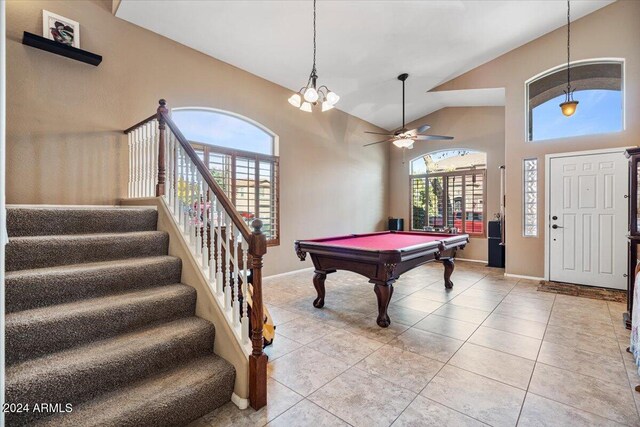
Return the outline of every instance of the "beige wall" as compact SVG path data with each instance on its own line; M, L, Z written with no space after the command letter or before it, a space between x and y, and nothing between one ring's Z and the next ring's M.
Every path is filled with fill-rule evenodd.
M505 151L507 178L507 209L506 213L507 273L521 275L540 277L544 275L544 160L546 154L639 145L640 135L640 1L619 1L572 23L572 60L581 60L595 58L625 58L626 130L616 133L527 143L525 135L525 94L524 81L566 61L566 28L559 29L529 43L440 86L437 90L500 87L506 87L505 126ZM536 157L539 165L539 236L535 238L522 237L522 159Z
M298 261L293 250L293 240L382 229L387 216L388 198L388 151L385 146L362 148L369 140L362 131L380 129L340 111L307 114L293 108L286 102L290 92L284 88L114 17L111 1L13 1L7 3L7 69L7 199L8 203L89 204L112 204L126 195L127 163L126 143L121 131L154 112L159 98L166 98L170 107L203 106L232 111L257 121L279 135L281 163L281 246L270 248L265 264L268 275L311 266ZM21 45L22 31L41 34L43 8L80 22L82 48L103 55L101 66L95 67Z
M504 107L466 107L464 108L445 108L415 121L405 126L410 129L423 124L430 124L429 133L454 136L454 141L429 141L417 142L412 150L406 150L404 164L402 150L394 146L390 146L390 189L390 216L405 218L405 228L409 230L410 218L410 184L409 177L411 160L433 151L461 148L479 150L487 153L487 197L486 214L489 219L493 219L493 215L499 211L499 202L500 176L498 168L504 164ZM487 261L487 241L483 238L472 238L465 250L459 253L458 258Z

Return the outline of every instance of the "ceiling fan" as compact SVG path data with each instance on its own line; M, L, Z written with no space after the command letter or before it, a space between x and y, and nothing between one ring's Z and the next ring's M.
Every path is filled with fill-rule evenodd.
M453 140L452 136L428 135L422 133L426 131L431 127L428 125L423 125L417 128L409 130L405 128L405 82L409 76L406 72L397 76L398 80L402 81L402 102L403 106L402 111L402 128L392 133L384 133L368 131L364 133L379 135L390 137L386 139L364 145L365 147L386 142L391 142L396 146L400 148L405 148L412 149L414 142L424 140Z

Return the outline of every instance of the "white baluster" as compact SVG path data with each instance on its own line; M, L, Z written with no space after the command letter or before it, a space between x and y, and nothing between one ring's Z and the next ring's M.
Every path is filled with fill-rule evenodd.
M148 160L147 137L146 126L143 125L141 129L141 137L142 159L142 167L143 165L141 180L141 197L147 197L147 178Z
M172 205L174 210L174 214L177 214L178 210L178 184L179 182L177 169L178 165L178 149L175 138L171 132L173 143L173 147L172 174L171 179L173 180L172 187Z
M188 237L188 213L190 188L188 174L188 158L186 154L183 149L182 154L183 169L184 183L184 197L182 209L183 223L183 231Z
M229 215L226 215L225 234L226 249L225 254L225 271L226 285L224 289L225 295L225 310L231 310L232 298L232 291L233 289L232 284L233 276L232 278L231 260L232 250L231 246L232 226Z
M148 160L149 156L148 149L148 127L146 124L141 127L142 143L142 167L143 165L141 184L142 182L141 193L142 198L148 195L148 173L149 164Z
M248 243L240 234L238 239L241 241L242 259L242 291L243 299L241 325L241 335L244 343L249 343L249 329L248 306L249 287L248 282Z
M142 132L140 127L135 130L135 136L137 148L136 151L137 166L136 169L136 197L141 197L142 193L142 171L143 167L142 156L142 140L141 136Z
M128 196L130 199L133 195L133 190L132 192L133 186L133 141L132 134L130 131L127 136L128 138L129 169L128 180Z
M151 173L150 168L150 142L149 127L149 123L147 123L143 125L144 145L144 163L145 167L144 174L144 192L143 196L148 198L149 192L149 178Z
M155 196L155 187L157 182L158 162L158 141L157 122L158 121L154 120L149 123L150 143L150 166L151 164L149 175L149 191L148 196Z
M237 327L240 323L240 302L239 298L240 290L240 266L239 259L240 261L239 252L239 238L234 236L235 237L232 242L232 254L234 259L232 283L234 292L233 293L233 325ZM241 237L240 232L237 236Z
M218 214L218 220L216 238L217 258L216 267L217 265L216 274L216 293L221 296L223 289L223 282L222 259L222 225L224 218L224 212L221 208Z
M200 179L200 175L196 168L194 163L194 167L195 195L196 199L194 203L196 213L195 218L196 223L195 224L194 237L195 251L196 261L201 255L202 248L200 244L202 233L201 225L200 216L202 212L202 203L200 187L201 182Z
M210 241L208 246L210 259L209 266L209 277L211 283L215 283L216 279L215 278L216 269L215 252L215 225L217 212L216 211L216 200L212 191L208 188L208 193L210 202L209 213L209 231Z
M208 187L204 181L204 180L201 176L202 198L202 223L200 244L201 250L201 264L204 271L208 271L209 265L209 253L207 240L208 232L209 219L208 218L210 209L208 203Z

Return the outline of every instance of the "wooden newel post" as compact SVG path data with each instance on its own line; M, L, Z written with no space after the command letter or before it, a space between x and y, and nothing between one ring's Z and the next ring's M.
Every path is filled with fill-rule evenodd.
M166 167L165 162L165 153L166 123L163 114L168 114L168 110L166 107L166 100L160 98L159 102L159 106L157 109L158 127L159 131L158 150L158 172L156 190L156 197L163 196L165 192Z
M263 407L267 404L267 357L263 350L264 341L263 334L263 320L264 322L262 291L262 277L263 257L266 253L267 249L266 235L262 231L263 221L256 219L250 224L253 229L249 245L249 254L251 255L252 281L253 292L252 296L251 325L252 329L251 333L252 349L252 353L249 358L249 396L250 404L253 409L257 410Z

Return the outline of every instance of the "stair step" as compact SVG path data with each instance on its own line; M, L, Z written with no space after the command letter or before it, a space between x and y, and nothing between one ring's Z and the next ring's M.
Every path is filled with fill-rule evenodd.
M168 233L160 231L144 231L140 232L76 235L36 236L18 237L10 238L6 250L6 271L13 271L92 262L165 255L168 253Z
M31 408L35 403L50 402L70 403L74 405L73 418L80 415L78 408L85 414L67 425L81 425L86 422L104 425L138 425L125 418L122 424L116 421L115 415L128 410L131 417L158 417L159 426L176 416L192 416L189 412L182 413L181 409L195 409L194 417L209 409L202 400L215 401L224 398L229 400L234 381L229 379L229 367L219 368L222 362L214 363L209 356L210 367L189 363L202 356L212 355L215 332L213 324L196 317L190 317L49 355L8 367L6 371L6 401L29 403ZM19 414L7 414L7 425L22 425L46 415L31 412ZM76 406L113 390L117 394L102 396L96 401L87 403L85 411ZM161 374L142 383L130 385L176 366L182 367L167 373ZM182 408L172 401L184 402ZM205 383L211 377L211 383Z
M109 337L162 321L168 321L183 317L192 316L195 312L196 291L192 287L181 284L174 284L115 295L78 301L70 303L6 314L6 351L7 363L11 364L100 339Z
M6 311L13 312L66 303L82 299L99 297L116 293L156 286L179 283L181 278L181 259L170 256L157 256L159 257L137 258L94 263L76 264L56 267L8 272L5 277Z
M156 209L142 208L66 208L62 207L56 208L29 208L7 207L7 230L10 237L76 234L109 233L143 231L149 231L156 230L158 213Z
M202 357L182 366L85 403L73 408L73 412L45 418L34 425L45 427L156 427L183 426L210 412L228 402L232 393L235 379L235 371L232 365L215 355Z

